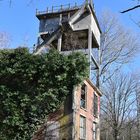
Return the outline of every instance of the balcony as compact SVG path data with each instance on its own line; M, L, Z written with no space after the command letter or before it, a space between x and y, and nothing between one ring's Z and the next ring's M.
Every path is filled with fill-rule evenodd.
M48 8L44 11L38 11L40 10L36 9L36 16L48 14L52 14L53 12L53 14L57 13L61 13L69 11L74 11L79 9L83 6L81 5L77 5L75 2L75 5L68 4L64 5L57 6L53 6L50 8L46 7Z

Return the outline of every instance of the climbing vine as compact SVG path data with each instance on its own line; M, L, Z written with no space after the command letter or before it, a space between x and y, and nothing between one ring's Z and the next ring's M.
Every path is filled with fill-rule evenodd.
M26 140L30 139L37 128L46 118L49 113L54 111L59 108L62 103L67 95L72 93L73 87L81 83L84 79L88 77L88 62L84 54L80 53L73 53L69 55L63 55L55 50L51 50L46 54L38 55L34 55L29 52L27 48L19 48L15 49L10 49L0 50L0 140L11 140L16 139L21 140Z

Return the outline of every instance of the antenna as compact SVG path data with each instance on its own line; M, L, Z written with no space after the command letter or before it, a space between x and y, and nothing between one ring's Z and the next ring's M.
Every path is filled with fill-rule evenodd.
M90 4L93 5L93 0L89 0Z
M86 4L91 4L89 5L93 6L93 0L86 0L86 2L85 0Z
M89 4L92 6L93 10L94 8L93 0L89 0Z

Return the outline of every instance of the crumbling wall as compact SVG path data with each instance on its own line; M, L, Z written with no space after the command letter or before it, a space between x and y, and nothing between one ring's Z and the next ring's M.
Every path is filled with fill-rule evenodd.
M72 97L70 94L66 99L64 103L62 105L60 109L53 113L49 114L47 118L47 122L41 126L38 130L34 135L32 139L33 140L72 140L72 128L73 124L72 117Z

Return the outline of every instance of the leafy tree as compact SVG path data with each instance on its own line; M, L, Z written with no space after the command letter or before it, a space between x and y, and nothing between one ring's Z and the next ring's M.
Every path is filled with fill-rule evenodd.
M88 75L88 62L84 54L78 53L73 53L69 55L63 55L54 50L50 50L47 54L39 55L34 55L30 53L26 48L16 48L18 49L4 50L0 50L0 140L15 139L21 140L27 139L25 140L31 139L33 133L37 128L47 117L49 113L54 111L59 108L61 104L64 100L67 95L72 93L72 89L83 81Z

